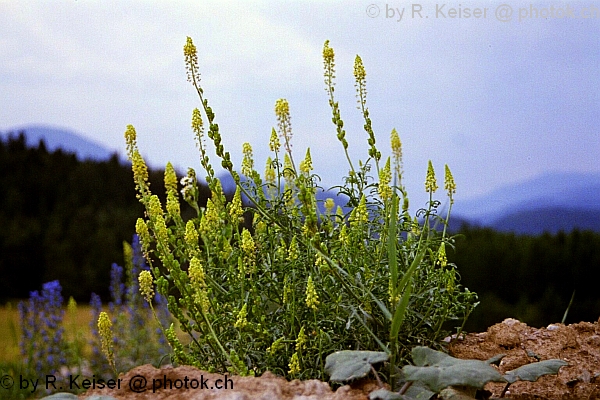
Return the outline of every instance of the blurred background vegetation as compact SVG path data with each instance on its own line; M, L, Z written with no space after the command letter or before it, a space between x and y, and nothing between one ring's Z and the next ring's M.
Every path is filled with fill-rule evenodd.
M22 134L0 142L0 277L0 304L28 297L30 291L39 289L43 282L60 279L65 299L72 295L78 303L89 303L91 291L99 294L106 303L109 299L108 289L112 262L123 265L123 241L131 241L136 219L143 215L143 207L136 198L130 166L120 162L116 155L107 161L79 161L75 155L59 151L49 152L42 141L35 148L27 147ZM458 230L455 251L448 249L448 259L457 265L464 286L479 294L481 302L466 326L467 331L484 331L489 326L509 317L516 318L537 327L561 321L574 291L575 296L566 322L596 321L600 315L600 293L594 273L600 269L600 234L588 231L561 232L555 235L521 236L463 224ZM163 170L150 170L151 191L164 200ZM201 205L205 204L210 192L204 186L201 196ZM182 205L182 214L193 215L186 203Z

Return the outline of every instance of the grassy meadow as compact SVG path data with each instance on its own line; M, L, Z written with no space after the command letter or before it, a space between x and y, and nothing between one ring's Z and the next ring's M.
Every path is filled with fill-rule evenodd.
M19 322L19 314L17 306L18 302L10 303L0 306L0 333L0 363L17 363L21 357L19 347L19 338L21 335L21 328ZM65 331L65 338L69 341L78 341L84 344L84 354L88 356L91 352L89 342L92 337L90 327L90 323L92 316L92 308L87 305L78 306L74 312L65 309L63 324Z

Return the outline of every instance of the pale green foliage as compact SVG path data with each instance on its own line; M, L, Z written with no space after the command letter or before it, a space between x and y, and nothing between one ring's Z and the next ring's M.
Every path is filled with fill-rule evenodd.
M401 360L415 343L433 344L448 333L442 328L446 321L465 319L475 304L476 296L452 282L453 292L447 291L450 264L445 268L436 267L441 242L452 247L452 239L437 234L429 227L440 203L432 200L426 209L419 210L420 223L408 215L408 201L404 189L393 185L391 174L400 170L400 142L396 133L392 133L394 166L387 162L375 176L384 178L380 187L370 174L373 159L378 171L380 158L366 105L366 73L361 59L356 65L359 108L365 120L369 159L355 163L351 162L339 107L333 95L335 65L333 49L326 43L324 50L325 80L336 131L351 168L339 193L348 200L345 208L332 212L334 204L329 200L320 205L315 196L319 189L309 150L297 170L291 150L292 131L289 102L280 98L275 105L277 125L270 133L269 147L272 152L264 178L255 170L251 145L243 145L242 176L234 169L229 153L223 148L218 124L201 87L195 46L188 37L185 53L188 76L199 96L204 119L194 110L193 125L212 196L205 208L198 204L196 172L191 169L183 180L183 197L198 213L190 221L183 221L162 208L141 179L137 179L139 195L147 211L147 219L137 224L153 272L158 292L169 297L169 310L180 322L182 330L190 335L191 342L185 347L168 331L177 362L195 364L205 369L246 374L268 371L298 378L319 378L325 376L325 355L345 349L383 350L395 360ZM235 204L228 207L220 185L204 152L204 129L200 129L198 121L206 121L207 133L224 168L231 174L237 185ZM240 227L240 195L251 202L253 231ZM137 154L134 130L128 129L128 146ZM199 285L195 277L199 270L196 265L202 266L204 284ZM167 208L178 211L173 202L179 198L173 195ZM170 175L168 187L174 194L173 179Z
M325 370L330 377L329 381L342 382L364 377L371 372L371 366L389 360L388 354L384 352L370 351L350 351L346 350L333 353L326 357L326 361Z
M486 361L458 359L441 352L422 346L413 347L412 353L413 365L407 365L402 368L402 381L406 385L397 393L382 388L369 398L373 399L430 399L434 394L438 394L441 399L473 399L477 389L482 389L489 382L501 382L506 384L501 397L503 397L510 385L518 380L536 381L539 377L550 374L557 374L562 366L569 365L565 361L554 359L524 365L503 375L491 365L500 362L504 354L493 357ZM325 369L333 382L345 382L364 377L373 372L377 373L374 368L377 364L388 360L388 355L384 352L362 351L340 351L329 355L326 360L326 365Z

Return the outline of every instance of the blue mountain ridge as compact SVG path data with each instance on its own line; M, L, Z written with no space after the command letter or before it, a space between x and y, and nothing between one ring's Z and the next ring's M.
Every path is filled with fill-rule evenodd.
M11 128L0 133L0 139L6 140L10 134L16 137L22 132L25 134L27 147L37 147L40 140L44 140L47 149L51 152L60 148L62 151L75 154L79 160L107 161L115 153L119 153L115 150L112 150L83 137L79 134L67 129L33 124Z
M600 173L560 172L547 172L534 178L500 187L485 195L465 200L457 199L453 207L450 222L451 227L454 232L464 223L479 226L486 226L500 231L536 235L544 232L555 233L560 230L568 232L575 228L592 230L600 233ZM16 135L25 131L27 146L36 147L42 138L50 152L59 149L74 154L81 160L106 161L116 152L94 142L68 129L33 124L12 128L0 133L0 139L5 140L9 134ZM320 191L317 196L321 200L330 197L334 198L336 205L345 206L347 199L343 196L338 198L334 191L324 192ZM229 176L221 176L223 187L226 191L235 190L235 184Z
M600 231L600 173L548 172L531 179L503 186L483 196L463 201L457 200L451 214L459 221L492 228L499 231L521 234L537 235L545 232L555 233L560 230L568 232L574 229ZM454 223L455 228L460 223Z

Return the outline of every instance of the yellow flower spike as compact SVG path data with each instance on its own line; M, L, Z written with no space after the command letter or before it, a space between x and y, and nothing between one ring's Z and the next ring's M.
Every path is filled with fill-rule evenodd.
M197 50L191 38L187 37L186 45L184 47L184 51L185 61L187 76L188 81L197 84L200 80L198 64Z
M271 346L268 347L266 351L271 355L273 355L279 351L280 350L284 348L284 346L282 342L284 338L282 337L273 342Z
M193 365L193 360L185 352L183 344L180 341L175 330L173 322L165 331L165 335L167 339L173 350L173 355L174 361L181 365Z
M295 261L299 256L299 251L298 244L296 240L296 237L294 236L291 241L288 252L287 260L290 261Z
M368 223L368 213L366 205L366 199L364 193L360 200L359 204L352 212L350 216L350 222L351 226L355 226Z
M221 230L221 225L222 221L219 215L219 211L212 199L208 199L205 210L199 225L198 229L201 235L202 236L208 238L214 238L217 232Z
M155 216L154 226L154 230L156 238L158 243L164 246L168 246L169 239L168 238L168 231L166 225L165 218L161 215Z
M125 136L128 158L131 162L133 158L134 151L137 150L136 133L135 128L131 125L127 125L127 127L124 136Z
M241 166L241 173L247 177L251 177L254 166L252 148L250 144L246 142L243 145L243 158Z
M160 200L157 195L152 195L149 199L147 209L148 216L152 219L158 216L158 215L162 216L163 214L162 206L161 205Z
M204 314L208 313L210 304L208 299L208 295L206 290L205 273L200 260L195 256L190 259L190 265L188 269L188 275L193 292L194 296L194 301L199 304L201 309Z
M363 64L361 57L357 54L355 58L354 69L355 84L357 91L358 101L360 105L359 109L364 108L366 104L366 93L367 95L366 86L366 71Z
M355 58L354 69L354 76L357 81L364 81L366 78L366 71L363 64L361 57L357 54Z
M276 181L276 172L274 168L273 167L273 162L270 156L269 158L268 156L265 168L264 177L266 183L271 185L275 185Z
M246 320L247 314L247 305L246 303L241 307L243 308L239 311L237 319L234 325L234 327L238 329L242 329L246 326L248 325L247 318Z
M335 54L333 49L329 45L329 40L326 40L323 49L322 54L324 62L325 69L326 71L326 75L332 78L335 78Z
M151 304L154 294L154 290L153 286L154 280L150 271L144 270L140 272L138 278L139 284L139 288L140 292L149 304Z
M284 178L286 182L289 186L292 186L292 183L295 177L295 172L290 158L288 154L286 153L284 157L283 174Z
M169 161L165 168L164 177L165 189L167 193L171 191L178 195L177 189L178 181L175 170L171 163Z
M248 273L254 273L256 268L256 256L255 252L256 248L254 240L250 232L245 228L243 227L241 244L241 248L244 254L244 262L247 267L245 268Z
M135 183L139 191L146 188L150 185L148 181L148 169L146 164L144 160L136 148L133 153L132 158L132 169ZM138 199L140 196L138 194Z
M185 232L184 235L184 239L187 244L195 250L199 248L198 244L199 238L198 231L197 231L193 221L192 220L188 220L186 224Z
M236 221L240 223L244 223L244 219L243 215L244 213L241 198L241 192L239 186L236 186L236 190L234 196L232 200L229 204L229 213L233 221Z
M316 310L318 305L321 303L318 300L318 296L311 275L309 275L306 291L306 297L305 301L308 308L313 308L311 309Z
M317 254L315 261L315 266L320 269L325 268L329 267L328 266L327 262L322 258L320 254Z
M113 340L112 323L107 313L105 312L100 312L97 324L99 333L101 340L101 350L107 359L110 365L115 369L114 353L113 348Z
M147 252L151 241L150 234L147 226L145 221L141 218L138 218L136 222L136 232L138 236L144 252Z
M298 334L298 336L296 340L296 344L295 346L296 352L299 352L306 348L307 337L304 330L304 326L302 326Z
M398 133L394 127L391 133L391 145L392 153L394 160L394 166L396 175L399 177L401 176L402 160L402 144L400 139Z
M289 104L287 100L285 99L278 99L276 102L275 108L275 112L278 119L285 120L289 117L290 112L289 108Z
M203 137L204 127L202 118L200 110L196 107L193 111L192 116L192 122L191 126L193 131L195 132L198 139L200 139Z
M433 166L431 160L429 160L426 178L425 185L426 192L433 193L438 189Z
M270 150L276 153L279 151L280 147L280 142L276 131L273 127L272 130L270 139L269 144L269 146Z
M287 100L283 99L277 99L275 106L275 113L278 121L279 135L281 137L284 139L284 146L287 153L291 154L291 144L292 132L290 112L289 104Z
M442 242L439 249L438 254L438 258L437 263L443 268L445 268L447 264L447 260L445 248L445 244L446 243Z
M324 203L325 211L325 212L327 215L331 215L334 207L335 206L335 202L333 198L327 198Z
M191 284L194 289L199 290L203 290L206 288L205 277L205 273L200 260L195 256L191 258L190 263L188 270L188 275Z
M454 202L453 195L456 191L456 185L454 179L450 170L447 164L445 166L445 190L447 190L448 195L450 199L450 203L453 204Z
M177 192L171 191L169 191L167 195L167 200L166 209L168 214L171 218L175 218L180 215L180 206L177 194Z
M390 187L391 177L391 171L390 158L388 157L387 161L384 167L379 172L379 177L378 192L381 198L384 203L391 199L392 195L392 188Z
M312 161L310 153L310 148L308 148L306 154L305 159L300 163L300 167L299 167L301 172L307 175L309 175L311 170L313 170Z
M291 375L295 375L299 373L300 371L300 366L298 353L297 352L292 355L289 365L288 363L289 371L287 372Z

